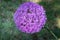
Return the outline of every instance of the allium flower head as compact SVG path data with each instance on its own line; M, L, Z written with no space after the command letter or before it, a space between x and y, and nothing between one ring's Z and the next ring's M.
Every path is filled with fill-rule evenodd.
M17 28L21 31L27 33L32 33L30 34L38 32L43 28L45 23L46 23L46 18L47 20L46 16L45 11L43 7L43 6L40 5L32 2L28 2L21 4L18 8L14 14L13 19L14 17L14 21L15 23Z

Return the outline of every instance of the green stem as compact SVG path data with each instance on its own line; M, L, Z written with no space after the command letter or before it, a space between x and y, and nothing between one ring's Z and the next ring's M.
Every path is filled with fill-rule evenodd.
M57 40L59 38L47 27L45 27L55 38Z

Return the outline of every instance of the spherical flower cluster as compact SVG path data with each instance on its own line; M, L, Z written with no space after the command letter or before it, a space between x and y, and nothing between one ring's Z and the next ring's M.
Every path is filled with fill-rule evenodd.
M18 7L18 8L14 14L13 19L14 17L14 21L18 29L23 32L27 33L31 33L32 34L38 32L43 28L45 24L47 19L46 16L45 11L43 7L43 6L40 5L32 2L26 2L22 4Z

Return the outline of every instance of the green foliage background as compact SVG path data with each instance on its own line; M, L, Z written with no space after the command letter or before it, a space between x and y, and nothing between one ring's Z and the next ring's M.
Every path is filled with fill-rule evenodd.
M0 40L34 40L32 39L32 36L24 33L23 33L17 29L15 24L13 20L13 14L14 14L14 12L16 11L17 8L18 8L18 6L23 2L21 0L0 0ZM58 40L60 38L60 29L56 27L56 25L54 25L56 23L56 18L57 16L60 16L60 0L52 0L52 1L49 1L49 0L43 0L42 2L39 3L41 5L43 5L46 11L46 15L47 15L47 22L45 26L39 33L37 33L38 40ZM55 37L51 34L54 33L55 36L57 36ZM51 31L53 32L51 33ZM56 37L58 37L56 38Z

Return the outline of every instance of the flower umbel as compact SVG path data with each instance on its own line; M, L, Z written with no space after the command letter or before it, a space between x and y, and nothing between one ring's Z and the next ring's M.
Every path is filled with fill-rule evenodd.
M47 19L46 16L45 11L43 7L43 6L40 5L32 2L28 2L21 4L18 8L14 14L13 19L14 17L14 21L15 23L17 28L21 31L27 33L32 33L30 34L38 32L42 29L42 26L43 28L45 24Z

